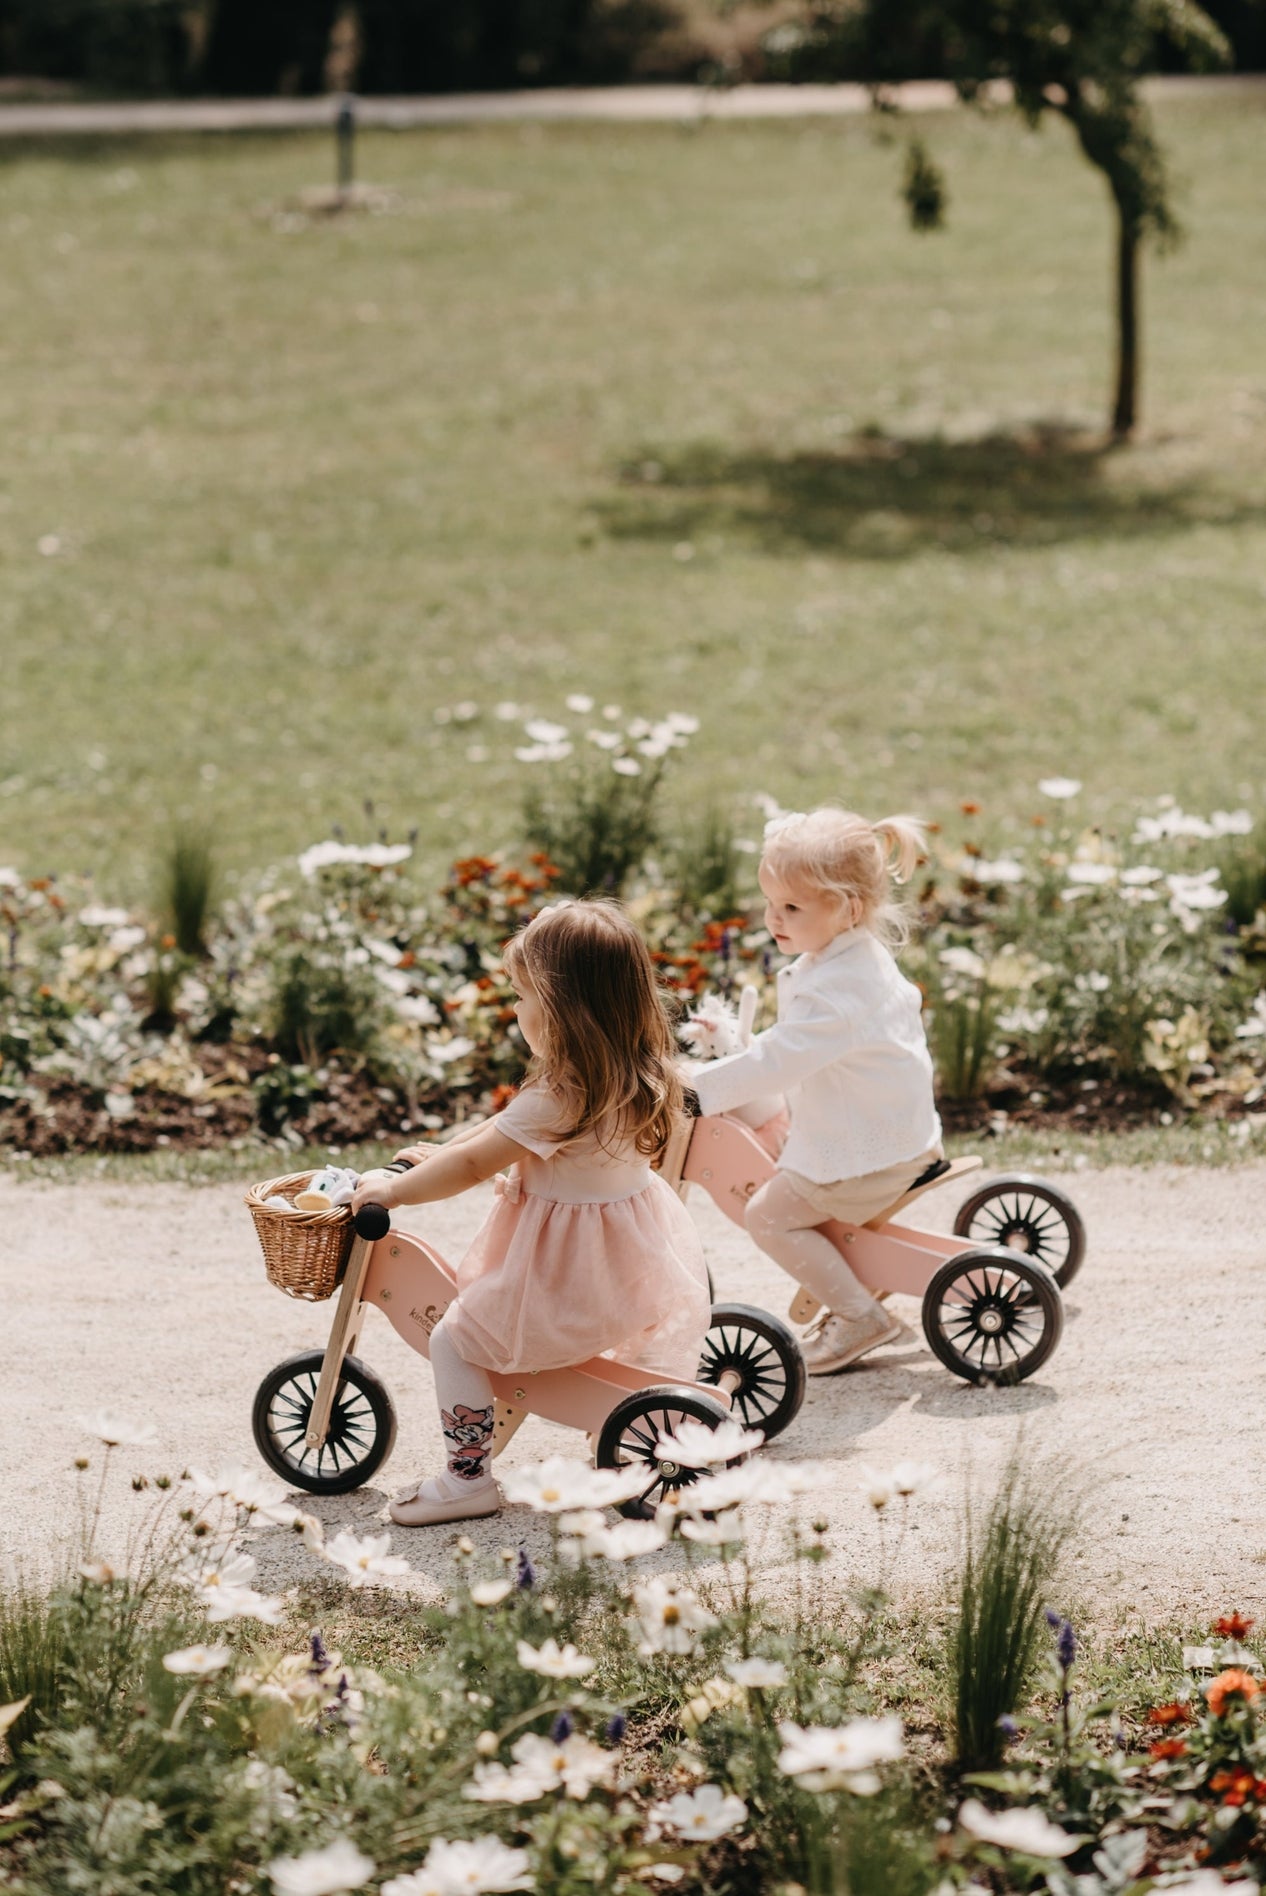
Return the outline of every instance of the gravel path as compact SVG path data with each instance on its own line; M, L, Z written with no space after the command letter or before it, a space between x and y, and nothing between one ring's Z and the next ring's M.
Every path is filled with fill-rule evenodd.
M1034 1379L1010 1391L977 1390L953 1378L926 1349L913 1300L895 1301L911 1333L846 1374L813 1382L801 1417L767 1454L822 1461L826 1480L802 1507L830 1517L834 1532L824 1583L834 1591L886 1574L899 1594L931 1597L953 1552L967 1471L984 1488L1023 1428L1027 1443L1079 1468L1093 1499L1069 1594L1102 1616L1200 1622L1215 1610L1266 1611L1266 1538L1262 1502L1260 1341L1266 1321L1266 1243L1258 1223L1266 1163L1220 1173L1169 1169L1087 1172L1066 1178L1090 1233L1088 1261L1069 1294L1062 1345ZM131 1493L131 1472L258 1462L250 1434L251 1395L263 1374L287 1353L323 1343L334 1306L295 1303L268 1287L239 1188L23 1183L0 1177L0 1432L6 1468L0 1558L31 1574L51 1573L74 1541L74 1456L89 1447L75 1417L105 1407L158 1426L156 1449L121 1452L97 1550L120 1555L149 1498ZM327 1524L367 1531L411 1473L438 1465L429 1371L384 1322L369 1318L361 1352L388 1380L401 1416L393 1460L369 1486L348 1497L311 1503ZM786 1282L707 1201L692 1197L720 1296L785 1310ZM858 1482L864 1464L882 1468L905 1456L933 1463L943 1472L938 1490L913 1504L911 1532L887 1551ZM404 1216L454 1257L484 1212L484 1191ZM449 1530L396 1530L395 1547L414 1563L412 1585L428 1593L447 1583ZM323 1569L292 1535L259 1535L260 1583L275 1590ZM481 1546L544 1545L544 1529L522 1509L471 1528ZM529 1420L506 1453L512 1463L580 1446L565 1430ZM787 1558L784 1511L769 1509L753 1543L772 1589ZM948 1231L961 1187L924 1198L919 1221Z
M495 93L357 97L356 112L360 126L398 130L470 123L600 121L621 123L849 116L870 110L870 93L864 85L840 84L745 84L723 89L680 84L535 89ZM87 102L40 101L0 103L0 138L9 138L332 129L340 101L333 95L312 98ZM1152 99L1263 91L1266 82L1261 74L1171 75L1146 80L1143 91ZM954 87L946 81L911 81L892 90L903 109L913 112L947 110L959 103Z

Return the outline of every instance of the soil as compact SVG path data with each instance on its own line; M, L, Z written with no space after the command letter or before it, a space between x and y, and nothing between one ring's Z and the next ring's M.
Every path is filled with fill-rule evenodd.
M811 1459L819 1465L808 1495L758 1516L751 1543L763 1591L789 1597L805 1570L789 1558L792 1521L830 1520L830 1560L814 1572L824 1608L860 1583L887 1582L899 1599L939 1603L958 1546L966 1484L985 1492L1015 1445L1074 1474L1086 1497L1085 1525L1056 1605L1104 1624L1180 1622L1195 1633L1216 1613L1266 1614L1266 1543L1260 1473L1263 1410L1259 1341L1266 1324L1266 1243L1261 1228L1266 1162L1226 1172L1167 1167L1070 1172L1059 1181L1079 1205L1089 1235L1087 1261L1064 1297L1065 1327L1059 1346L1033 1378L1010 1389L980 1388L956 1379L929 1351L914 1298L892 1300L907 1327L899 1339L843 1374L812 1380L800 1417L764 1452L775 1461ZM260 1464L249 1429L253 1392L267 1370L295 1350L323 1346L334 1307L293 1302L268 1286L239 1186L55 1184L0 1176L0 1295L5 1313L5 1373L0 1379L0 1437L8 1448L0 1552L32 1573L51 1574L75 1545L75 1455L89 1454L94 1485L104 1452L75 1418L105 1408L157 1426L154 1449L117 1451L96 1542L99 1555L121 1559L155 1497L131 1492L131 1474ZM381 1532L387 1496L439 1463L429 1369L387 1325L370 1316L359 1354L383 1376L400 1414L397 1447L380 1475L350 1496L309 1500L327 1527ZM788 1281L697 1191L690 1198L720 1296L781 1313L788 1307ZM938 1486L911 1502L907 1522L874 1514L860 1485L865 1467L885 1468L905 1458L938 1468ZM412 1562L405 1587L433 1598L453 1582L449 1530L394 1530L394 1547ZM484 1188L402 1218L455 1259L488 1209ZM297 1538L273 1529L253 1536L263 1586L279 1591L326 1572ZM519 1507L469 1529L484 1554L524 1541L534 1558L548 1553L548 1526ZM507 1448L509 1464L584 1452L577 1436L531 1418ZM923 1198L906 1221L945 1231L978 1175ZM641 1568L680 1564L676 1549Z
M205 1089L193 1098L152 1088L133 1096L132 1110L123 1118L108 1113L100 1091L66 1079L36 1080L31 1095L0 1106L0 1150L7 1148L37 1157L79 1152L138 1153L161 1147L212 1148L248 1136L275 1135L284 1127L306 1145L350 1145L380 1137L390 1139L423 1114L452 1112L452 1101L438 1091L411 1099L378 1084L365 1070L330 1070L311 1091L303 1069L290 1069L263 1051L202 1045L193 1049L205 1077ZM276 1094L254 1090L270 1070L285 1076Z

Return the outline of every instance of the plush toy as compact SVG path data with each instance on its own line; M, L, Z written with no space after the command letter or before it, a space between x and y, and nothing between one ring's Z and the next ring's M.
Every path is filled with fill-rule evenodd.
M327 1167L315 1174L306 1187L296 1195L293 1204L295 1209L303 1211L324 1211L349 1204L360 1176L353 1168Z
M742 1051L750 1044L759 998L756 988L746 984L740 991L738 1010L718 995L705 995L679 1031L700 1064ZM732 1116L755 1129L762 1127L784 1110L782 1095L773 1094L759 1097L734 1110Z

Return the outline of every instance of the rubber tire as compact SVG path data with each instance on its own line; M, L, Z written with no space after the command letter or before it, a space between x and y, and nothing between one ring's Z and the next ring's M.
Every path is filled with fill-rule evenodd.
M779 1317L756 1307L739 1304L718 1304L713 1307L708 1335L697 1374L697 1381L715 1384L727 1365L740 1370L741 1365L707 1357L714 1333L724 1326L752 1332L773 1346L786 1380L783 1396L766 1416L749 1414L743 1405L743 1390L735 1391L730 1411L748 1427L762 1429L768 1442L783 1433L801 1410L807 1387L807 1370L799 1341L789 1326Z
M597 1468L616 1468L628 1465L617 1457L621 1439L630 1424L658 1413L671 1431L673 1415L699 1420L715 1428L728 1419L728 1413L721 1404L689 1388L668 1384L654 1386L623 1398L610 1412L598 1436L594 1459ZM619 1504L618 1512L630 1518L646 1519L654 1517L657 1501L636 1498ZM685 1479L672 1487L688 1486L705 1471L687 1469L682 1471ZM657 1499L662 1499L667 1489L662 1489ZM657 1485L648 1481L648 1489Z
M1001 1246L965 1252L939 1266L924 1294L922 1312L924 1334L933 1352L952 1373L981 1386L1009 1386L1031 1377L1049 1358L1062 1336L1064 1312L1060 1289L1053 1274L1036 1260ZM973 1269L1002 1268L1026 1281L1042 1314L1044 1331L1029 1355L996 1371L986 1371L966 1358L942 1330L939 1319L940 1302L950 1284Z
M1063 1220L1068 1234L1068 1256L1058 1269L1051 1272L1062 1289L1072 1282L1084 1261L1086 1246L1085 1228L1080 1215L1070 1198L1058 1187L1039 1177L1015 1173L995 1179L972 1194L957 1211L953 1227L954 1235L966 1237L990 1246L997 1241L987 1234L972 1233L971 1226L976 1216L993 1200L1012 1192L1032 1195L1051 1206ZM1041 1256L1017 1251L1017 1255L1035 1256L1037 1262L1045 1263Z
M375 1436L363 1460L337 1474L324 1475L297 1467L289 1461L269 1429L269 1411L274 1397L286 1383L311 1372L318 1380L326 1353L322 1350L300 1352L277 1365L259 1384L252 1410L252 1430L257 1448L270 1469L290 1485L310 1493L330 1495L348 1493L364 1485L390 1455L396 1439L397 1419L390 1393L380 1377L360 1359L351 1355L345 1358L339 1392L348 1382L367 1399L375 1428Z

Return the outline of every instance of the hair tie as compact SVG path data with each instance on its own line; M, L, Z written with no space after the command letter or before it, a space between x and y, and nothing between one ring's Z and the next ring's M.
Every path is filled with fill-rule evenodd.
M764 839L767 841L790 825L803 820L805 816L805 812L783 812L778 815L767 820L764 829Z

